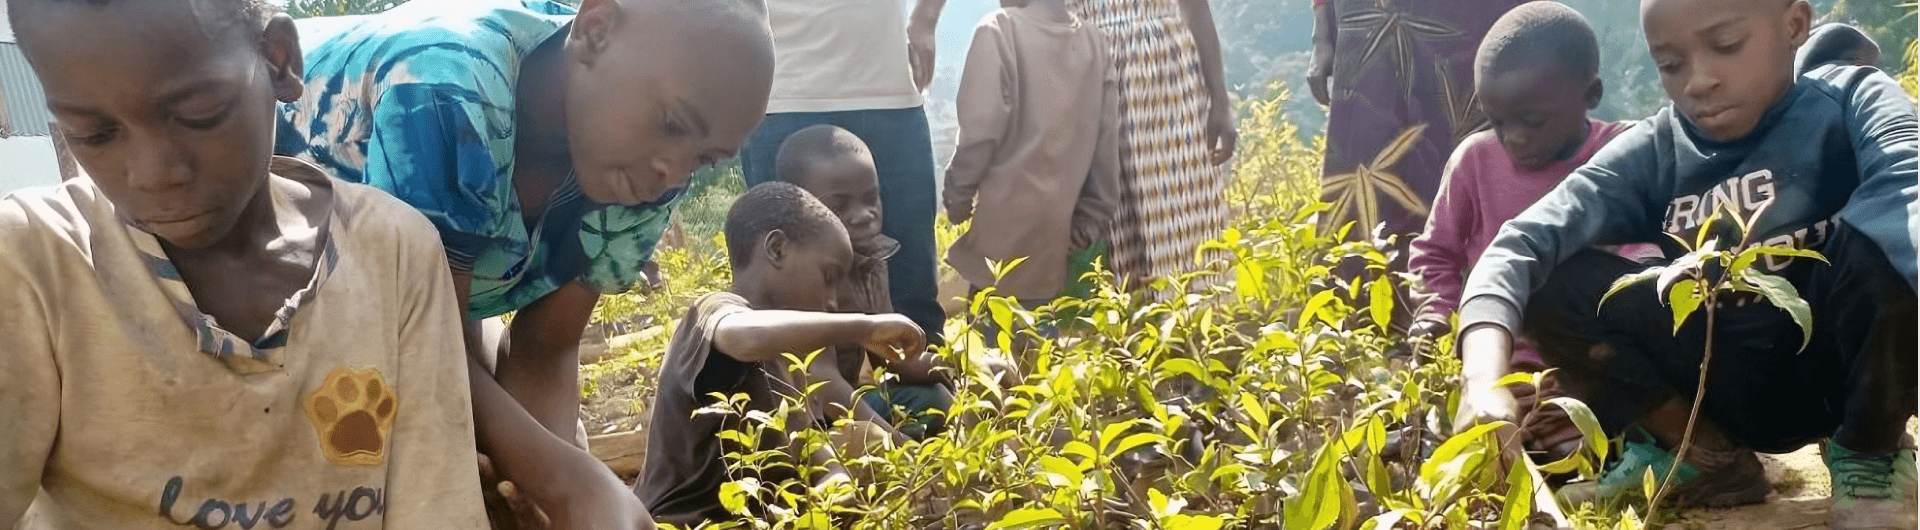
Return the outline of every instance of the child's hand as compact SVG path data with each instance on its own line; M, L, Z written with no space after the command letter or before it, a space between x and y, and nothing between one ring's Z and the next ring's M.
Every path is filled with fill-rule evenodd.
M970 202L964 202L954 201L944 205L950 222L957 225L970 219L973 213L973 204Z
M1086 216L1076 213L1071 222L1070 229L1070 253L1079 253L1106 237L1108 225L1094 221Z
M546 515L541 511L530 496L520 491L518 487L497 473L489 457L482 452L478 456L484 501L492 528L499 530L545 530L551 526Z
M1456 433L1464 431L1474 426L1497 421L1515 422L1518 418L1517 401L1511 392L1503 387L1493 386L1474 389L1466 389L1461 398L1454 423Z
M1409 329L1407 338L1430 341L1445 334L1451 329L1446 321L1427 318L1417 320Z
M945 383L948 379L945 374L939 371L941 361L937 353L930 351L923 350L916 355L905 355L902 359L885 362L885 367L888 373L897 376L902 383L913 384L928 384Z
M900 314L880 314L869 316L869 326L866 335L860 342L863 348L889 361L901 360L909 352L916 354L925 351L927 345L924 332L913 322Z

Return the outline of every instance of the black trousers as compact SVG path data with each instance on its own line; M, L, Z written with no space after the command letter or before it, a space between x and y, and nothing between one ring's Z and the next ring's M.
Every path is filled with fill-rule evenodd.
M1802 332L1785 311L1748 295L1731 296L1716 309L1714 352L1701 413L1746 446L1765 452L1789 452L1828 435L1851 449L1876 452L1892 449L1916 408L1916 294L1867 238L1842 225L1821 250L1832 265L1817 264L1795 286L1811 308L1814 323L1810 344L1801 352ZM1700 365L1706 341L1706 307L1699 309L1675 334L1671 310L1662 303L1651 280L1616 294L1602 307L1599 300L1616 278L1654 266L1587 249L1557 266L1545 285L1531 296L1523 327L1549 365L1557 368L1564 392L1590 405L1609 434L1616 434L1661 403L1676 396L1690 401L1698 391Z

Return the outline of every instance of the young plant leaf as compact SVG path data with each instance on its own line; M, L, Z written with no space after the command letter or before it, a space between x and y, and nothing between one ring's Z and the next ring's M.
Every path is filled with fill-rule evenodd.
M1663 268L1655 267L1623 276L1615 280L1603 295L1599 305L1603 308L1608 299L1620 292L1637 284L1658 278Z
M990 526L989 530L997 530L1004 529L1009 530L1044 527L1063 525L1067 522L1066 518L1058 511L1052 508L1024 508L1011 511Z
M1383 276L1370 282L1369 289L1369 301L1371 316L1376 326L1382 330L1388 330L1391 326L1391 319L1394 303L1394 291L1390 280L1391 276Z
M1526 530L1535 511L1533 505L1534 492L1535 486L1532 474L1527 468L1532 464L1523 457L1521 461L1509 466L1505 504L1499 526L1500 530Z
M1600 461L1605 461L1609 454L1609 440L1592 410L1580 400L1565 396L1560 396L1547 399L1544 404L1558 407L1565 411L1582 435L1582 440L1586 447L1592 451Z
M1755 289L1773 305L1788 312L1793 320L1801 329L1803 340L1799 351L1803 351L1810 342L1813 324L1810 306L1798 293L1797 289L1785 278L1763 273L1756 270L1747 270L1738 275L1738 281L1742 281Z
M1735 258L1729 269L1731 272L1751 269L1754 263L1762 256L1776 256L1806 258L1818 260L1824 263L1828 262L1824 256L1817 251L1776 245L1760 245L1746 248Z
M1671 310L1673 326L1672 333L1676 335L1693 312L1701 306L1703 294L1700 288L1700 282L1690 278L1679 281L1667 291L1668 304Z

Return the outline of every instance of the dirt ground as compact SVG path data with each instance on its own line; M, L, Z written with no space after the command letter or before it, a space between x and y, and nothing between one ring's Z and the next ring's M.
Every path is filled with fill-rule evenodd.
M1694 528L1740 530L1749 529L1780 530L1826 529L1830 506L1831 483L1817 446L1809 446L1793 453L1778 455L1759 455L1774 489L1766 503L1736 508L1692 510L1683 515L1684 522L1668 525L1669 529ZM1909 433L1915 432L1920 423L1910 419Z

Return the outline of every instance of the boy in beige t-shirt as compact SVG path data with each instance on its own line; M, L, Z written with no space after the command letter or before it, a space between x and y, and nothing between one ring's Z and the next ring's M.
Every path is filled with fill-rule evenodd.
M375 189L330 179L311 164L271 155L274 101L293 101L301 95L299 47L291 19L253 0L11 0L7 6L20 42L85 175L53 188L25 190L0 201L0 393L0 528L314 528L473 529L487 525L480 498L457 306L437 236L420 214Z

